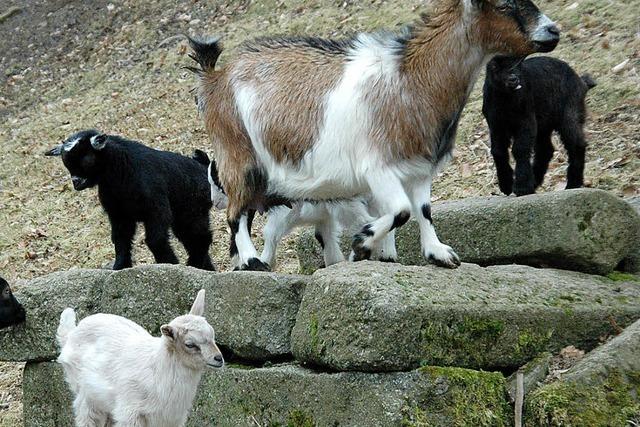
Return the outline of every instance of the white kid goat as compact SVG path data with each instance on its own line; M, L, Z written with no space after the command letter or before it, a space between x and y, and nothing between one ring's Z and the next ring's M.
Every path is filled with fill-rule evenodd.
M215 342L214 330L203 317L205 306L205 290L200 290L188 315L181 316L161 327L162 337L154 337L137 324L123 317L107 314L97 314L89 316L76 325L76 313L69 307L62 312L56 338L62 351L57 361L63 366L66 380L75 396L73 405L76 427L100 427L104 426L129 427L148 426L158 427L181 426L185 424L196 393L198 384L206 367L222 368L224 361L222 355Z

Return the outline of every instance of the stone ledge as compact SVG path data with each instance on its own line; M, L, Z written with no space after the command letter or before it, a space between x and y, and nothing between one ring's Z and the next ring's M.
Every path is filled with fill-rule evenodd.
M638 282L614 281L604 277L566 271L510 265L484 268L466 263L454 271L435 267L414 267L375 262L356 263L343 263L315 272L312 283L307 285L292 336L292 348L296 360L340 371L396 371L412 369L422 365L455 366L489 370L499 368L516 369L543 351L556 351L569 344L589 351L597 345L600 337L615 334L615 324L623 327L640 318L640 286Z
M76 270L54 273L34 280L20 287L16 295L27 311L27 323L0 331L0 360L15 361L42 361L56 359L58 352L55 335L61 311L67 307L75 308L80 319L97 312L122 315L138 323L154 335L159 335L160 326L174 318L187 312L198 289L207 289L207 309L205 315L216 331L218 342L241 358L252 360L266 360L290 355L290 332L294 324L306 278L263 273L213 273L182 266L162 265L149 265L115 272L107 270Z
M293 365L282 365L269 368L249 369L230 367L204 374L187 426L191 427L214 426L290 426L301 427L338 425L353 426L440 426L465 425L495 427L512 425L512 411L506 396L504 377L500 374L462 369L426 367L416 371L380 374L352 373L321 373ZM61 367L54 363L47 362L27 365L24 382L25 427L59 427L72 425L71 395L64 381Z
M544 266L605 275L611 272L624 260L637 253L640 239L640 217L629 204L611 193L602 190L581 189L545 193L522 197L482 197L433 204L434 225L441 240L453 247L464 262L486 265L509 264L513 263L537 266ZM397 231L396 240L400 264L407 265L426 265L426 261L421 254L417 221L411 221ZM296 246L302 274L311 274L322 265L322 256L312 231L307 230L302 233ZM342 243L345 254L350 250L350 236L345 236Z

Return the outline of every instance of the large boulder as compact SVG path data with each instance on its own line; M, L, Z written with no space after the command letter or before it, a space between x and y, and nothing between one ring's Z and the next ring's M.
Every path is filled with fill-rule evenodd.
M542 351L555 351L569 344L588 350L596 346L600 337L615 333L616 325L625 326L640 318L640 286L638 282L614 281L601 276L591 276L574 272L513 265L487 267L465 264L455 270L433 267L416 267L374 262L342 263L316 272L311 283L307 285L292 336L293 353L297 360L335 370L392 371L412 369L422 365L454 366L486 369L519 367Z
M591 189L578 189L532 195L523 197L483 197L434 204L433 209L434 225L441 240L453 247L464 262L488 265L517 263L538 266L546 266L597 274L608 274L637 249L640 238L640 217L628 203L609 192ZM426 261L421 254L419 231L416 221L411 221L396 232L396 241L400 263L407 265L425 265ZM299 240L297 250L302 273L310 274L322 265L320 249L311 232L305 231ZM350 245L349 235L343 239L343 249L348 252Z
M351 373L322 373L290 364L267 368L231 367L207 372L204 376L187 425L191 427L214 426L286 426L304 427L342 425L361 426L379 426L418 425L441 426L466 425L495 427L512 425L511 409L505 392L505 378L499 373L480 372L462 369L426 367L416 371L379 374ZM72 425L71 395L63 381L62 368L51 362L26 365L24 387L25 427L59 427Z
M640 320L624 330L621 334L592 352L563 375L561 379L536 390L527 398L526 415L527 425L566 426L617 426L638 425L640 421Z
M138 323L154 335L158 335L161 325L188 311L198 290L204 288L207 292L206 317L216 331L216 339L222 346L241 358L262 361L290 355L290 332L294 324L304 285L301 277L247 272L213 273L182 266L166 265L149 265L115 272L106 270L74 270L56 273L36 279L20 287L16 294L27 310L27 324L0 331L0 360L17 361L39 361L56 359L58 352L55 336L60 314L65 307L75 307L79 319L98 312L122 315Z

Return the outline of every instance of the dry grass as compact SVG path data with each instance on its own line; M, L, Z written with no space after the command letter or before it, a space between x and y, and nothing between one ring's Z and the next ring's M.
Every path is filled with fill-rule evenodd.
M153 146L189 154L195 148L207 148L207 139L197 118L190 91L195 79L181 67L189 64L184 41L171 37L181 32L222 35L228 49L244 39L258 35L281 33L333 36L411 22L424 2L416 0L390 1L271 0L204 3L142 2L127 0L94 3L92 12L85 10L84 2L67 0L61 7L30 21L18 14L0 23L0 37L23 34L31 21L48 30L39 33L42 40L0 53L1 77L6 78L0 96L0 145L0 273L19 288L19 280L74 267L97 268L111 261L113 254L107 221L100 209L95 190L75 193L60 160L42 157L45 150L78 129L92 127L138 139ZM564 31L563 41L553 55L568 61L579 73L590 72L600 84L587 96L591 115L586 129L590 144L585 178L591 186L611 190L620 195L639 195L640 179L640 48L639 1L610 0L605 2L595 0L561 1L539 1L541 8L560 23ZM480 113L481 100L479 83L468 105L459 130L455 160L435 182L435 199L458 198L496 193L497 185L489 153L487 129ZM19 392L9 402L9 413L2 409L8 387L15 387L20 369L0 364L11 378L0 383L0 419L19 419ZM221 212L213 213L215 241L212 251L216 263L224 270L228 266L226 226ZM555 155L543 192L561 188L567 168L563 151ZM280 250L280 271L293 272L298 268L291 237ZM140 234L135 241L135 256L140 264L152 260ZM64 40L53 46L49 35L56 33ZM624 69L614 74L613 67L629 59ZM67 22L74 15L91 17Z

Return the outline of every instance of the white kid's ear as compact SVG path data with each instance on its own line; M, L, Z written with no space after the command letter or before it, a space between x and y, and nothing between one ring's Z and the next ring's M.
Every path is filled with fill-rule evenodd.
M201 289L198 293L196 298L192 306L189 314L197 316L202 316L204 315L205 307L205 290Z
M167 324L161 326L161 333L168 338L173 341L175 338L175 331L173 327Z
M106 146L107 140L107 135L105 134L100 134L94 136L90 138L90 142L92 146L95 150L102 150Z

